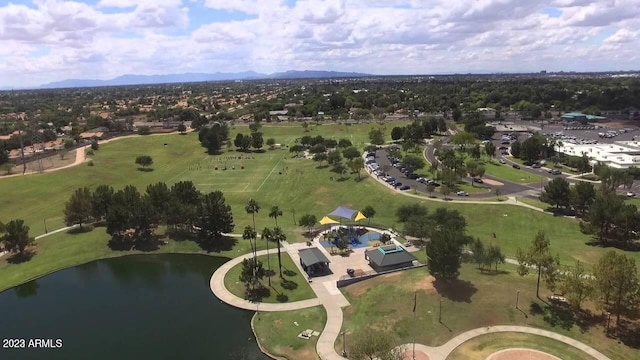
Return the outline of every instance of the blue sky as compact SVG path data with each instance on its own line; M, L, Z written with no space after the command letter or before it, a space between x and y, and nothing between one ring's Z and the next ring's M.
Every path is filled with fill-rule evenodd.
M109 79L124 74L159 74L193 72L237 72L251 70L262 72L311 69L363 72L377 74L418 74L490 71L503 72L640 70L640 0L592 1L586 0L209 0L11 0L0 0L0 87L31 86L69 78Z

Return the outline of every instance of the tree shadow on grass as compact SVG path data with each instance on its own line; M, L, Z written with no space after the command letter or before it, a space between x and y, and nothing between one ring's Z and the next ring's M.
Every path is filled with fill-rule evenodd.
M271 295L271 291L270 289L266 287L260 286L260 287L246 291L245 295L245 299L254 302L259 302L263 299L270 296Z
M635 349L640 349L640 337L638 334L640 330L640 326L638 324L625 320L621 320L621 324L613 329L610 330L610 336L617 339L624 344ZM610 320L613 322L615 320Z
M177 242L189 241L194 239L194 234L190 233L186 231L176 230L168 230L164 233L168 238Z
M152 172L155 170L152 168L144 168L140 167L136 169L139 171L144 172Z
M284 279L282 279L281 284L282 287L287 290L294 290L298 288L298 284L295 282L290 280Z
M440 295L452 301L471 303L472 296L478 291L474 284L468 281L457 279L436 279L433 283L435 289Z
M298 274L297 273L297 272L287 269L284 269L286 270L283 270L283 274L286 276L292 277Z
M505 275L510 273L509 271L503 270L490 270L484 269L486 270L480 270L479 274L480 273L482 275L488 276Z
M325 169L329 167L329 165L320 165L316 166L316 169Z
M594 239L586 243L586 245L595 247L606 248L612 248L619 249L625 251L631 251L635 252L640 251L640 243L633 241L626 243L614 240L610 240L606 242L601 242L596 239Z
M223 236L213 239L207 239L198 241L198 245L204 250L209 253L211 252L218 253L224 251L230 251L237 244L238 240L234 238L225 236Z
M578 326L583 333L587 331L601 321L600 317L594 315L590 312L586 310L572 308L568 303L555 302L545 303L545 305L541 305L536 302L532 302L529 307L529 311L532 316L542 316L544 321L552 327L559 327L565 330L569 330L575 326Z
M289 302L288 301L289 299L287 295L285 294L279 294L276 296L276 300L281 303Z
M11 264L18 264L30 261L36 254L36 251L32 249L27 249L29 250L26 250L22 253L17 253L12 255L7 258L7 262Z
M89 225L85 225L81 228L79 227L75 227L73 228L68 230L67 233L70 234L74 235L75 234L81 234L91 232L94 228L94 226Z

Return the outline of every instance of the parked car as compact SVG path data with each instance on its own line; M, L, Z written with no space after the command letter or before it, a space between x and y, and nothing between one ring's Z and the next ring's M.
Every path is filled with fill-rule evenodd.
M410 188L410 186L408 185L403 185L399 187L399 190L409 190Z
M441 185L436 181L432 180L428 180L427 183L428 184L435 185L433 186L438 187Z
M392 185L397 188L398 187L404 186L402 185L404 184L400 182L396 182Z
M469 194L464 191L459 191L455 193L457 194L455 195L460 196L469 196Z
M634 197L637 195L633 192L627 192L626 195L628 197Z
M410 179L418 179L419 177L420 176L414 173L409 173L405 175L407 176L406 177Z
M472 181L476 183L482 184L483 182L483 180L479 177L476 177L472 178Z
M553 175L559 175L563 173L559 170L557 169L553 169L549 172Z
M503 159L499 159L499 163L504 164L506 164L506 161Z
M542 165L538 163L534 163L532 166L532 168L541 168L542 166Z
M385 178L384 181L388 183L395 182L395 178L389 176Z
M516 164L514 164L511 166L515 169L521 169L520 165Z

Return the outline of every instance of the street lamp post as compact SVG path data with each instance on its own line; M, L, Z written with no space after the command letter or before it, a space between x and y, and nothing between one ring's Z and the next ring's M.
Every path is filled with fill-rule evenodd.
M519 304L519 298L520 290L517 290L516 299L516 303L515 308L518 309L519 307L518 308Z
M342 356L345 357L347 356L346 347L346 332L344 331L343 330L341 334L343 338L343 347Z

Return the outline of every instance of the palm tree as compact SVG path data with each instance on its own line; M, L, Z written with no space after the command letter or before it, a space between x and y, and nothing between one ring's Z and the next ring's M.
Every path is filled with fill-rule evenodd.
M256 231L250 226L246 226L244 229L242 237L245 240L249 240L254 256L253 262L252 266L254 279L253 279L255 282L255 271L257 263L256 255L256 251L255 250L254 245L251 241L251 240L256 238L257 236Z
M279 227L275 227L271 233L271 239L277 242L278 248L278 253L279 273L281 278L282 278L282 274L281 253L281 249L280 251L282 241L286 241L286 236Z
M265 227L261 235L261 238L266 240L267 248L267 253L268 273L268 277L267 275L268 281L268 285L271 286L271 279L270 281L271 273L270 263L269 248L269 241L271 241L273 237L272 231L267 227Z
M277 220L278 216L282 216L283 212L280 210L278 206L272 206L268 215L270 218L274 218L275 222L275 226L278 227Z
M283 212L280 210L278 206L272 206L268 215L270 218L274 218L276 228L278 227L277 220L278 216L282 216ZM271 270L270 266L269 249L269 240L273 240L268 237L267 238L267 257L268 267L269 273ZM278 246L278 256L280 260L280 246ZM265 228L266 231L269 228Z
M247 213L252 215L253 225L253 229L256 229L255 220L255 214L259 212L260 208L259 204L252 198L253 199L250 199L245 207L245 210ZM254 245L253 249L254 255L254 263L258 254L256 254L257 250L256 237L254 237Z

